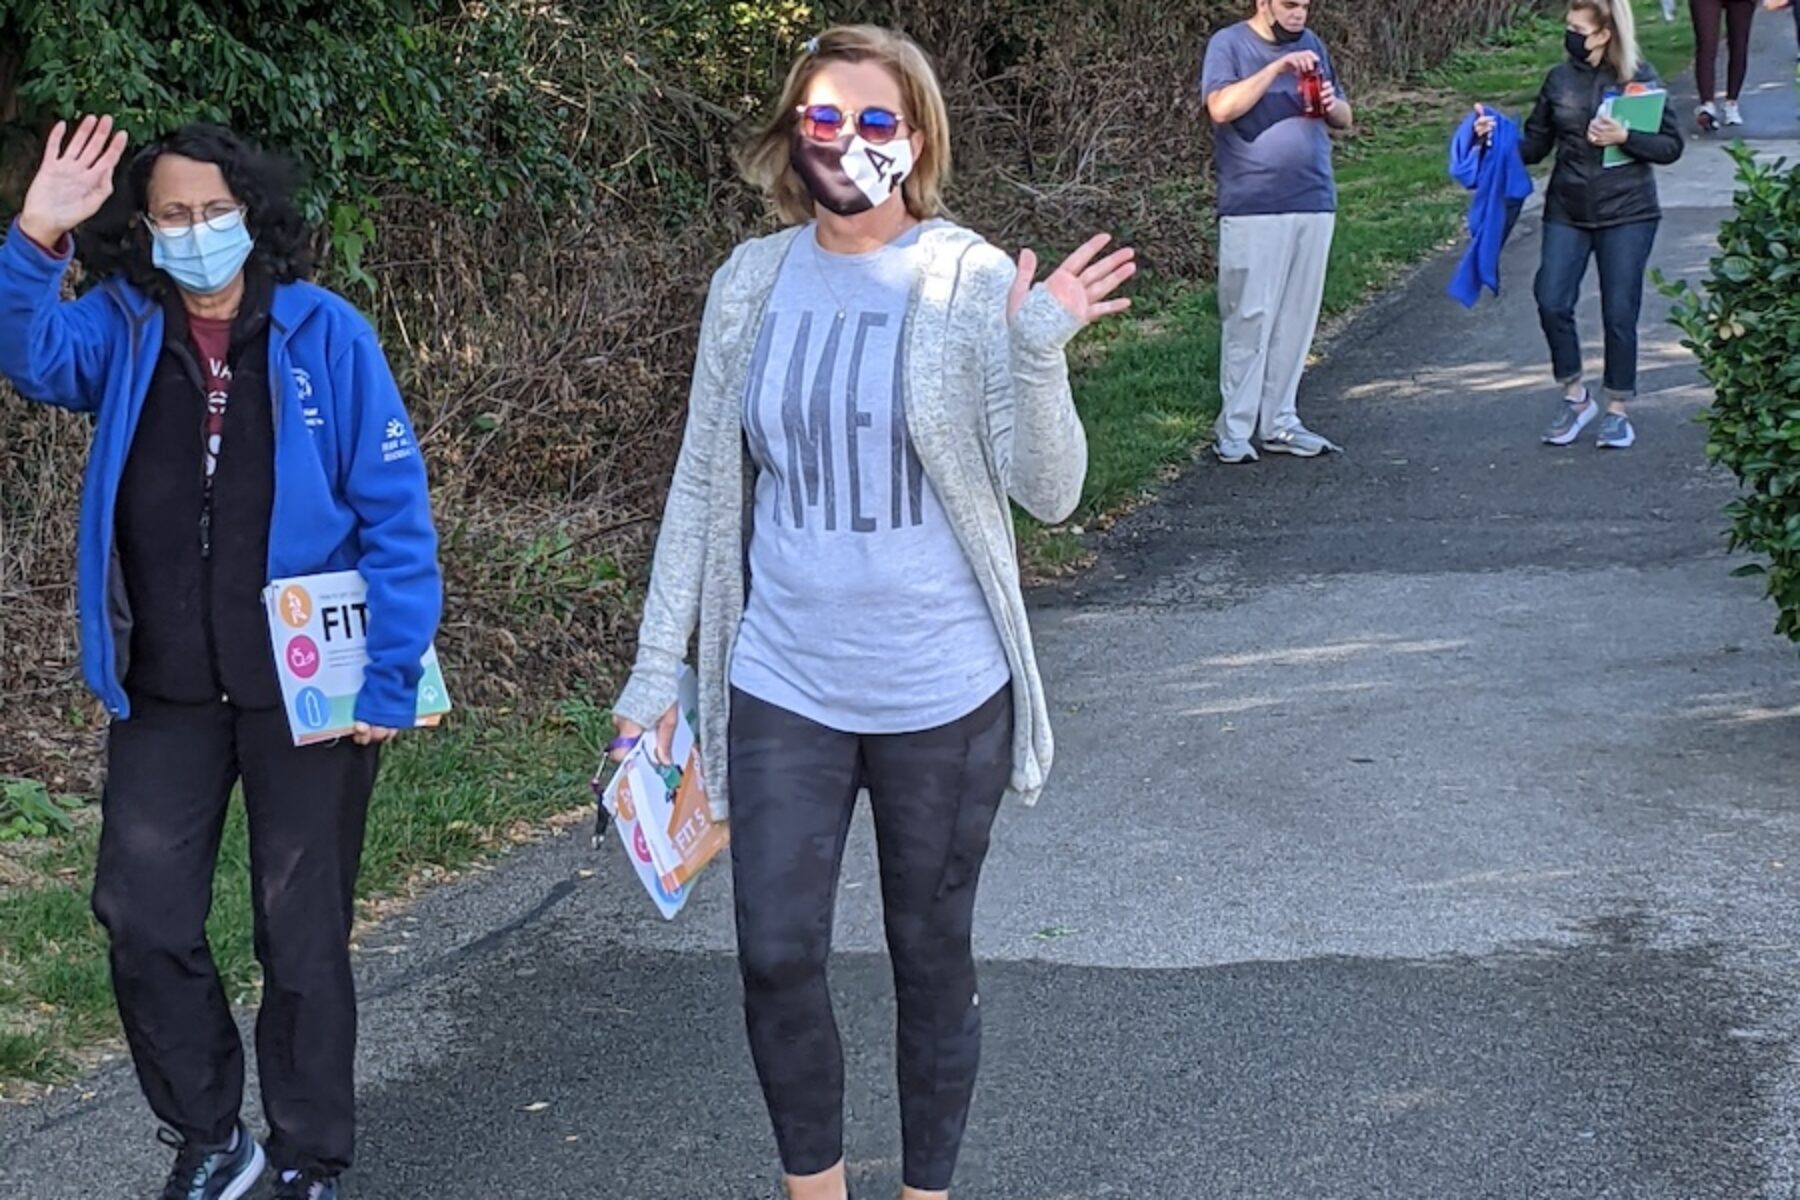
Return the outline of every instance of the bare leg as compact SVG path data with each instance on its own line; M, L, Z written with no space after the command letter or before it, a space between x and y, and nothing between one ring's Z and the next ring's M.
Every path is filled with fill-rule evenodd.
M784 1177L789 1200L848 1200L848 1186L844 1163L840 1163L819 1174L804 1177L794 1176Z

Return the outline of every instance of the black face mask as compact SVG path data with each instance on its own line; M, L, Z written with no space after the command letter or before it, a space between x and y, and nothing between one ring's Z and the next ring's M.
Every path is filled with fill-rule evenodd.
M1298 31L1290 31L1271 17L1272 34L1276 43L1280 45L1291 45L1301 40L1305 33L1305 27Z
M790 161L816 203L838 216L850 217L870 210L899 190L913 166L911 144L900 138L885 146L872 146L849 132L832 142L815 142L796 129L791 148ZM862 156L852 165L846 161L850 153Z
M1565 47L1570 58L1580 63L1587 63L1591 52L1587 46L1588 36L1572 30L1565 32Z

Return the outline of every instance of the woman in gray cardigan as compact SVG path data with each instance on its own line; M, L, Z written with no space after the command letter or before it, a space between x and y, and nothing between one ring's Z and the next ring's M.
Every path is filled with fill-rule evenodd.
M616 706L617 756L653 726L667 755L678 669L697 633L703 766L715 815L731 819L737 929L750 1041L793 1200L843 1200L843 1061L825 975L842 851L859 788L871 793L898 1004L905 1198L948 1194L980 1056L971 930L977 880L1003 793L1036 799L1052 757L1051 732L1021 592L1009 500L1054 523L1075 510L1086 469L1086 439L1070 395L1064 347L1083 327L1129 306L1114 294L1135 273L1134 255L1096 236L1040 285L1030 250L1018 261L938 215L950 160L945 105L928 59L912 41L875 27L829 30L795 63L773 117L742 156L747 176L764 189L790 228L739 247L713 280L703 320L686 431L655 555L634 673Z

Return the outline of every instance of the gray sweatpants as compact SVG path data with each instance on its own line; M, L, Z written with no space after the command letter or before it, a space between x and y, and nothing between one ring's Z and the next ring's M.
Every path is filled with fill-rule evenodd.
M1256 435L1266 438L1300 426L1296 398L1319 318L1335 220L1333 213L1298 213L1221 218L1218 296L1222 333L1220 364L1222 407L1216 431L1222 442L1241 443Z

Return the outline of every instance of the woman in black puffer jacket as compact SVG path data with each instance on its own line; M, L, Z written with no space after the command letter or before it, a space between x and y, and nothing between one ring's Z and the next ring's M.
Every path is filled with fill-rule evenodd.
M1570 446L1602 411L1586 385L1575 312L1590 258L1598 262L1605 336L1604 386L1606 409L1599 436L1600 447L1624 449L1636 439L1626 411L1636 392L1639 322L1647 265L1662 216L1652 166L1673 164L1684 149L1672 109L1667 107L1657 131L1631 131L1599 113L1606 99L1632 85L1659 88L1653 69L1640 58L1629 0L1573 0L1567 11L1566 45L1571 59L1549 72L1525 127L1519 149L1527 163L1537 163L1554 151L1557 158L1546 196L1542 257L1535 292L1556 378L1565 390L1557 415L1541 440L1553 446ZM1605 167L1604 154L1616 145L1631 159L1624 165Z

